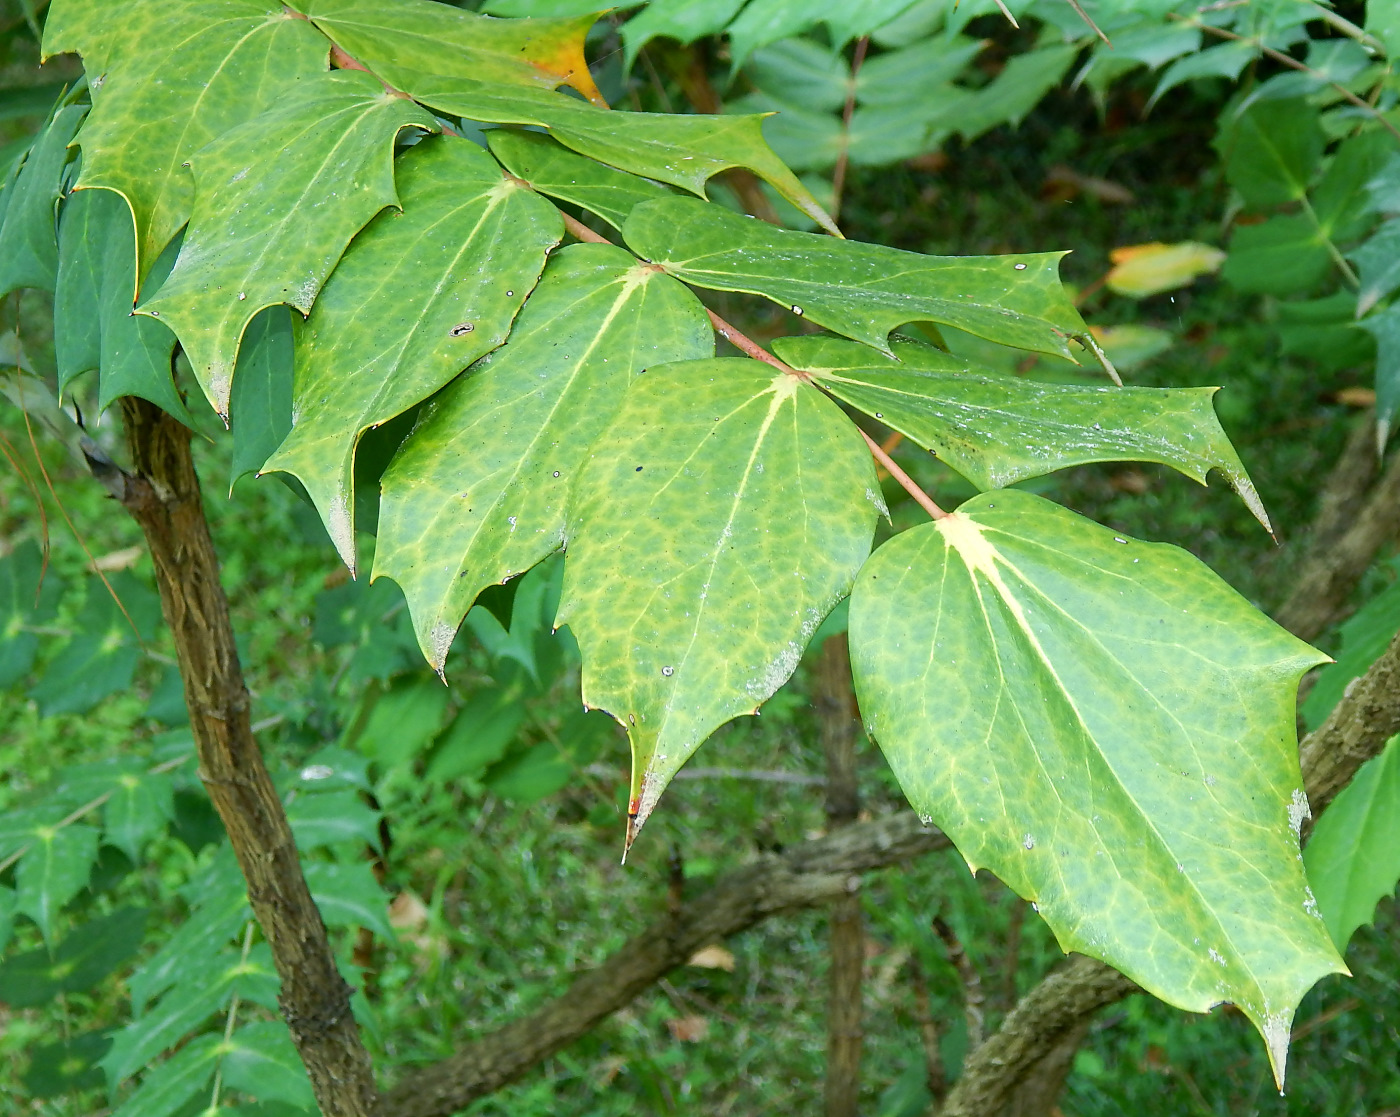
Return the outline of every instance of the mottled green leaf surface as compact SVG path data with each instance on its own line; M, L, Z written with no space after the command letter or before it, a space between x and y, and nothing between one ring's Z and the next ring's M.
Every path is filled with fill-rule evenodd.
M171 362L176 340L174 334L157 320L132 314L135 267L135 233L130 208L121 196L107 189L83 189L69 196L63 207L54 314L54 341L60 391L84 371L99 370L99 409L124 395L146 398L192 428L195 424L173 383ZM173 261L173 253L151 273L152 287L158 286Z
M881 500L870 457L855 427L832 401L794 377L748 359L712 359L652 367L632 385L613 423L599 439L579 480L569 511L564 589L556 624L568 624L581 645L583 703L609 712L627 728L633 749L629 838L646 819L672 776L712 731L735 716L752 713L789 678L815 629L848 589L869 548Z
M1204 484L1209 470L1220 469L1267 528L1268 522L1255 488L1216 417L1211 403L1216 388L1167 389L1049 384L982 370L949 353L914 341L894 340L892 359L859 343L811 335L775 339L774 351L790 365L813 373L830 393L897 430L941 458L981 489L994 489L1072 465L1098 461L1151 461L1169 465Z
M66 826L37 826L30 836L28 851L20 861L16 871L16 910L30 917L39 928L46 942L52 943L58 911L81 890L87 882L92 864L97 855L98 831L90 826L77 824Z
M94 106L77 139L84 156L79 186L112 189L126 198L136 216L139 269L143 279L163 248L190 217L196 182L189 169L193 154L234 127L279 104L290 80L326 71L329 44L309 23L289 17L280 3L261 0L128 0L117 15L105 4L86 4L77 23L45 40L49 51L73 49L89 54ZM112 52L110 67L105 66L104 38L118 35L123 48Z
M374 576L388 575L404 589L426 659L439 671L462 618L484 586L517 576L560 546L564 539L566 496L595 439L610 422L633 378L649 366L714 354L713 335L702 305L683 285L614 246L585 244L567 247L554 256L507 343L436 400L385 474Z
M493 19L431 0L400 0L389 6L381 0L304 0L295 6L352 56L375 72L390 66L509 85L534 84L549 90L566 83L596 103L606 106L591 77L583 53L584 37L602 9L572 18L536 19Z
M913 806L947 831L971 866L987 868L1037 906L1064 948L1102 958L1166 1001L1197 1012L1228 999L1260 1028L1281 1081L1292 1016L1301 997L1322 975L1343 970L1302 876L1297 830L1308 809L1299 772L1294 718L1298 679L1324 657L1273 624L1187 552L1126 538L1033 495L1013 490L976 497L948 518L903 533L878 551L855 582L850 617L852 660L861 711Z
M486 134L491 152L512 174L528 182L531 187L541 193L579 206L601 217L619 230L634 205L668 195L667 189L659 184L613 168L577 154L546 136L536 132L496 129Z
M0 687L8 687L26 675L32 666L38 646L38 637L31 629L48 621L53 615L62 592L62 582L53 571L44 572L44 561L38 545L31 540L23 540L8 555L0 556Z
M23 287L53 290L57 273L56 209L61 191L63 170L68 156L67 146L87 111L85 106L72 105L58 110L30 151L15 179L4 191L7 198L0 226L0 297Z
M226 417L237 351L245 326L263 307L285 302L308 314L317 294L350 240L381 209L396 202L391 151L394 137L405 127L436 128L430 116L407 100L386 94L378 81L363 72L339 71L288 82L276 107L220 136L192 159L197 192L189 229L171 276L140 310L166 322L179 338L215 411Z
M162 773L126 774L119 777L109 799L103 809L104 839L127 854L133 864L139 864L146 841L164 830L169 821L174 817L173 786L170 775Z
M295 474L311 495L344 562L356 568L353 469L355 447L363 432L390 419L432 394L473 361L505 341L515 316L543 269L547 252L563 237L560 213L544 199L502 175L498 166L478 146L459 138L437 137L421 141L397 162L400 209L383 211L350 246L297 336L291 432L264 468Z
M978 257L934 257L881 246L780 229L703 202L678 197L645 203L633 211L622 232L630 248L683 280L707 288L760 294L821 325L888 353L887 336L896 327L915 320L931 320L1015 347L1070 357L1067 341L1088 331L1057 276L1060 253Z
M1344 951L1357 928L1373 921L1378 901L1394 893L1400 873L1400 751L1399 738L1392 738L1382 753L1365 763L1319 819L1303 856L1320 912L1339 951Z
M558 93L526 87L506 88L467 78L452 78L384 66L381 76L435 109L481 122L541 126L565 146L616 168L677 186L703 197L708 178L731 167L746 167L773 185L791 204L833 232L835 225L789 168L775 155L763 137L760 117L752 115L677 115L610 111Z

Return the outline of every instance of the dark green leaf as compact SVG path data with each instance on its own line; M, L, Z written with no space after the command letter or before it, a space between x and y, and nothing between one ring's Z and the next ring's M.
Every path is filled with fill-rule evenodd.
M63 645L30 693L45 715L63 712L86 712L102 699L129 686L141 652L137 635L150 640L161 611L157 596L127 571L107 575L112 592L95 578L89 580L85 604L74 623L75 634Z
M42 949L13 956L0 965L0 1000L14 1008L25 1008L44 1004L62 993L87 991L95 986L139 951L143 941L147 912L138 908L122 908L110 914L81 923L54 950Z
M314 1109L315 1100L309 1079L289 1035L286 1025L280 1022L264 1021L238 1029L223 1047L224 1057L221 1068L224 1084L260 1100L281 1102L303 1109Z
M825 7L823 18L829 30L834 45L841 46L853 39L876 31L895 20L915 5L916 0L863 0L859 3Z
M230 486L245 474L259 472L291 430L294 365L294 347L291 308L278 305L260 311L247 326L241 342L231 395L232 462Z
M1385 213L1400 213L1400 152L1392 154L1375 175L1365 184L1375 209Z
M1041 383L980 370L936 348L909 341L895 341L893 360L860 344L827 337L808 336L776 339L774 352L795 367L812 372L829 392L929 449L981 489L999 488L1071 465L1094 461L1153 461L1172 466L1203 484L1210 469L1220 469L1267 529L1268 522L1257 492L1212 410L1213 388L1174 389L1101 387Z
M1316 110L1303 99L1257 101L1228 125L1218 143L1224 155L1226 177L1252 208L1263 208L1281 205L1303 198L1321 159L1325 141Z
M221 889L209 894L199 895L197 905L185 921L154 955L145 960L128 981L134 1011L142 1016L151 1000L173 986L190 980L197 974L206 972L210 962L246 925L252 916L239 877L239 887Z
M877 513L884 508L869 455L855 428L835 404L809 385L755 360L714 359L655 366L635 381L579 477L569 513L564 589L556 624L568 624L581 646L583 704L609 711L628 729L634 753L630 808L634 830L644 822L670 779L712 731L738 715L752 713L791 676L813 631L842 596L868 553Z
M1273 217L1260 224L1242 225L1235 229L1221 275L1241 292L1280 295L1291 295L1310 291L1325 279L1333 266L1332 258L1316 224L1309 215L1299 214Z
M357 71L340 71L292 80L284 85L274 108L222 134L192 157L196 194L189 228L173 271L157 293L139 308L169 325L178 336L212 405L221 416L228 416L231 383L240 340L249 321L264 307L285 302L308 314L321 287L352 237L381 209L396 202L391 154L394 137L405 127L436 128L430 117L410 101L387 94L373 77Z
M587 209L620 229L635 204L666 195L667 189L656 182L623 172L577 154L541 133L502 128L489 131L487 137L492 154L512 173L541 193Z
M288 808L288 818L299 849L304 851L348 841L377 847L379 843L379 813L367 805L357 791L344 790L300 795Z
M856 78L857 94L861 105L893 105L912 113L920 100L947 93L942 87L960 74L969 62L983 49L984 43L958 35L950 37L936 36L904 48L867 59Z
M14 917L16 913L17 895L12 888L0 886L0 957L8 944L13 932Z
M1222 77L1231 80L1235 80L1243 69L1258 56L1258 45L1252 42L1226 42L1179 58L1171 64L1161 78L1149 102L1149 106L1153 105L1169 90L1188 81L1204 78Z
M554 793L568 784L574 778L574 767L553 743L546 741L514 753L492 766L482 778L483 784L494 794L506 800L526 803L536 801Z
M135 270L134 230L130 209L121 196L106 189L85 189L70 196L63 207L54 312L55 352L61 390L77 376L90 370L99 369L99 409L123 395L139 396L156 404L188 426L195 425L173 383L171 362L176 338L162 323L132 313ZM151 269L152 290L163 280L175 258L171 250Z
M1373 363L1376 353L1375 340L1356 323L1356 296L1354 292L1341 290L1321 299L1281 302L1277 306L1277 330L1281 354L1302 356L1316 362L1328 371Z
M741 67L755 50L806 30L819 21L826 12L810 0L749 0L748 4L728 26L731 61L735 68Z
M93 110L77 139L84 155L79 187L104 187L126 197L136 217L139 276L143 280L158 255L190 217L197 186L188 169L194 153L266 110L298 96L293 81L325 71L328 51L324 38L303 20L288 19L278 6L259 0L130 0L115 16L105 4L65 4L46 30L45 49L49 54L73 49L83 54L93 80Z
M1058 277L1059 252L997 257L934 257L881 246L780 229L698 201L674 197L638 205L628 220L623 234L630 248L687 282L709 288L765 295L796 314L889 354L887 335L907 322L926 319L956 327L1006 345L1069 357L1068 338L1086 335L1086 326L1069 300Z
M23 540L11 553L0 558L0 689L7 688L27 675L33 664L39 638L31 629L46 622L52 617L63 588L62 580L52 571L44 572L44 561L38 545L31 540Z
M1377 130L1350 137L1341 144L1311 196L1312 207L1324 234L1335 241L1349 241L1365 232L1372 220L1372 200L1366 185L1384 167L1387 156L1393 152L1394 142L1387 133Z
M459 624L480 590L530 569L564 541L566 494L592 443L609 422L630 382L648 365L713 353L713 335L701 303L681 284L609 245L576 245L557 252L506 345L448 389L421 421L384 477L380 537L373 576L387 575L404 588L424 655L440 671Z
M1080 46L1056 43L1027 53L1012 56L998 77L957 106L955 129L969 142L1002 123L1019 124L1044 97L1046 93L1060 82L1079 53Z
M559 211L537 195L514 182L477 146L460 138L440 137L421 141L398 161L397 178L402 209L383 212L354 242L324 288L304 328L298 330L292 431L264 468L294 474L311 495L344 562L356 568L353 469L355 446L364 431L382 424L432 394L479 357L501 345L544 266L547 253L564 235Z
M438 680L421 676L401 682L376 699L368 717L351 744L359 751L376 762L382 776L407 767L435 736L443 723L449 692Z
M1357 927L1371 923L1379 900L1394 893L1400 873L1400 749L1399 738L1392 738L1382 753L1364 764L1319 820L1303 856L1319 909L1338 950L1344 951Z
M223 1048L222 1035L211 1034L195 1038L170 1059L148 1073L137 1090L113 1113L111 1117L169 1117L180 1112L186 1103L198 1092L204 1089L214 1074ZM102 1063L111 1057L110 1051Z
M0 859L7 859L32 845L36 834L40 829L51 826L63 818L69 812L62 806L50 803L46 803L38 807L0 812Z
M1308 809L1299 771L1294 723L1297 681L1324 657L1271 622L1185 551L1126 538L1031 494L1011 490L977 497L946 518L903 533L878 551L855 582L850 615L851 654L861 712L914 807L945 830L974 869L984 867L1037 906L1063 947L1108 961L1167 1002L1196 1012L1230 999L1259 1027L1281 1083L1292 1015L1302 995L1320 976L1343 969L1305 887L1298 854L1298 828Z
M388 898L367 863L335 864L315 862L303 865L308 885L328 927L365 927L390 943L397 937L388 921Z
M85 106L70 105L59 109L35 143L20 169L17 178L4 190L5 206L0 224L0 297L23 287L53 290L57 277L58 254L56 230L56 209L60 195L63 169L68 157L67 147L87 111Z
M169 773L144 773L140 775L128 774L120 777L111 797L104 807L104 838L127 854L133 863L139 862L146 842L153 836L163 831L174 816L173 781Z
M665 37L687 44L723 29L741 8L745 0L652 0L643 10L623 25L622 35L625 51L625 69L630 70L639 52L652 38Z
M847 98L850 80L850 69L841 53L824 47L808 38L791 38L756 50L745 67L750 78L759 88L796 106L818 112L829 112L841 109Z
M86 825L76 824L62 827L42 826L35 829L27 852L20 861L16 873L17 911L29 916L38 925L46 942L52 942L55 919L59 910L87 884L89 873L98 851L98 830Z
M35 1046L30 1051L30 1062L22 1080L26 1091L33 1098L47 1099L59 1097L67 1093L91 1089L102 1084L102 1074L97 1062L112 1044L109 1035L102 1030L77 1034L70 1039Z
M368 791L372 787L367 772L369 761L362 755L333 746L327 746L311 756L297 772L299 790L316 793L349 789Z
M1375 383L1378 444L1383 451L1400 405L1400 305L1392 305L1359 321L1358 326L1372 334L1376 341L1377 350Z
M475 777L502 758L524 720L525 711L519 700L509 693L495 688L485 688L475 692L440 737L425 774L426 780L436 783L450 783L469 777Z
M1349 254L1358 267L1360 282L1357 298L1357 316L1364 315L1381 300L1400 288L1400 218L1386 222L1356 250Z

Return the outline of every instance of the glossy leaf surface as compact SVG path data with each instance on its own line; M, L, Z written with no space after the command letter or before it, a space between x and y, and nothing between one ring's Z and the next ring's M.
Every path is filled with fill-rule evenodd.
M601 217L619 230L634 206L642 202L665 196L669 192L658 183L618 170L577 154L540 133L495 128L486 135L491 152L510 172L541 193L579 206Z
M484 587L522 573L564 543L566 497L595 439L610 422L632 380L646 367L714 354L713 335L702 305L683 285L611 245L575 245L556 253L506 345L442 394L412 434L385 475L374 576L389 575L405 590L421 647L430 664L440 671L461 619Z
M227 417L232 376L243 330L258 310L285 302L306 313L349 241L380 209L396 203L390 146L400 130L414 125L433 131L433 120L410 101L389 95L369 74L339 71L289 82L274 109L222 135L192 159L197 192L189 230L171 276L140 310L166 322L180 339L202 388L217 412Z
M585 35L601 10L570 18L550 19L493 19L429 0L401 0L389 6L378 0L306 0L296 6L335 42L374 73L386 66L406 67L423 72L504 84L538 84L549 91L565 83L597 104L607 107L589 72L583 51Z
M868 452L852 424L837 406L815 389L758 361L712 358L651 368L633 384L612 425L600 437L575 490L569 514L564 589L556 623L570 625L583 653L583 703L607 710L627 728L632 745L631 834L645 821L671 777L714 729L738 715L752 713L790 677L814 630L847 589L869 550L876 517L884 509Z
M1070 357L1067 340L1088 330L1066 295L1058 277L1059 253L990 257L932 257L881 246L780 229L703 202L674 197L637 206L624 227L624 238L634 251L687 282L708 288L761 294L796 314L889 354L887 335L901 324L924 319L956 327L1003 344Z
M310 317L297 332L291 432L264 468L294 474L310 493L344 562L356 568L353 462L360 434L389 420L433 393L476 359L500 345L543 268L546 254L564 235L558 210L532 192L509 180L479 147L460 138L436 137L418 143L397 162L400 209L385 210L355 240L317 300Z
M1338 951L1344 951L1357 928L1373 921L1378 901L1394 894L1400 873L1400 746L1393 737L1381 754L1365 763L1319 819L1303 856L1320 911Z
M466 78L450 78L387 67L380 76L437 110L488 123L530 125L546 128L555 139L577 152L619 169L680 187L703 197L707 180L717 173L733 167L746 167L766 180L802 212L832 231L836 227L808 190L770 148L763 137L760 117L749 115L675 115L610 111L558 93L525 87L505 88Z
M172 380L171 363L176 338L161 322L131 313L136 262L134 229L130 209L123 197L107 189L89 189L73 193L64 204L54 312L56 357L60 390L85 371L99 370L98 406L103 409L120 396L133 395L149 400L191 428L195 425ZM153 287L164 277L159 267L152 273Z
M943 520L905 532L878 551L856 581L849 618L852 658L861 711L912 804L948 833L973 868L985 867L1038 907L1064 948L1106 960L1163 1000L1199 1012L1225 999L1238 1005L1260 1029L1281 1082L1291 1020L1299 999L1319 977L1343 970L1306 886L1298 856L1298 827L1308 811L1298 767L1294 709L1300 675L1325 658L1265 618L1191 555L1175 548L1128 539L1042 499L1015 490L979 496Z
M104 187L125 196L136 216L139 275L143 279L164 247L191 215L196 183L189 169L193 154L223 134L279 103L290 80L327 70L327 40L305 21L289 18L282 5L264 0L128 0L117 15L106 4L75 7L72 20L46 37L47 51L76 50L83 53L93 76L93 109L77 139L84 155L79 187ZM106 47L114 37L122 46L105 66Z
M893 360L861 344L828 337L805 336L776 339L773 351L793 366L813 373L830 393L899 431L938 456L981 489L1000 488L1071 465L1097 461L1151 461L1169 465L1204 485L1209 470L1219 468L1267 529L1268 522L1256 490L1211 407L1215 388L1168 389L1054 384L983 371L950 354L918 342L895 340Z

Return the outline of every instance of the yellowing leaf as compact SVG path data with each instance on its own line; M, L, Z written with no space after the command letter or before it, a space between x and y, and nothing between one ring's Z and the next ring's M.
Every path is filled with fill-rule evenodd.
M1189 241L1174 244L1152 243L1118 248L1110 254L1114 264L1105 281L1107 287L1116 293L1135 298L1141 298L1187 286L1200 276L1218 271L1227 254L1213 246Z

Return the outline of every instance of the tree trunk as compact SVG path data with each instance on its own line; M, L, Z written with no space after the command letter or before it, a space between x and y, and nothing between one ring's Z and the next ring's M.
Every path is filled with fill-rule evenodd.
M233 631L191 452L189 430L146 400L126 396L120 401L134 473L126 473L89 446L89 466L143 529L154 562L164 616L173 636L203 782L226 828L246 880L250 902L272 953L282 983L278 1000L325 1117L367 1117L376 1099L372 1068L350 1009L350 988L339 974L320 913L306 884L288 821L251 731L249 701L235 647Z

